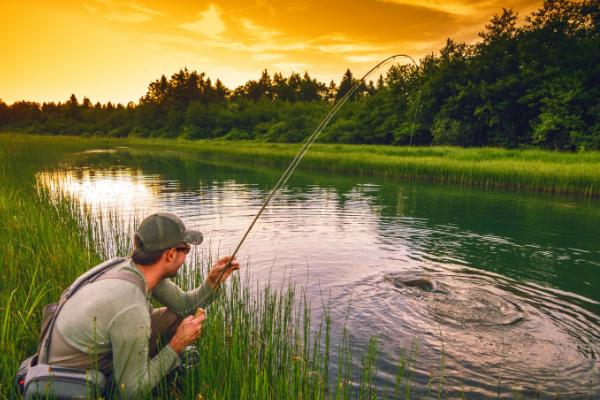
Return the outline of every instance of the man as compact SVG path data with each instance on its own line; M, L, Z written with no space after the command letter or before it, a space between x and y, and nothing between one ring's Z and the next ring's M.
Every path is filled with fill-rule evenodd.
M57 319L52 335L48 364L69 367L98 369L111 379L122 396L129 398L146 394L153 388L174 368L179 364L179 354L200 336L204 315L193 316L197 309L207 306L215 296L215 289L229 277L233 271L239 269L239 263L233 259L230 267L221 275L230 257L223 257L211 268L205 281L199 288L185 292L170 280L183 264L191 245L199 245L203 240L201 232L186 229L183 223L176 215L169 213L156 213L143 220L134 237L135 248L130 258L112 268L106 275L82 287L66 302ZM152 310L149 301L151 296L166 307ZM157 345L159 337L169 343L159 350Z

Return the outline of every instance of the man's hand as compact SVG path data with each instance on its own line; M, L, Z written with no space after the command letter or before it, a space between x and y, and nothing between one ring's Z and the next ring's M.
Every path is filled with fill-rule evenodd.
M206 317L203 309L198 309L195 316L188 316L180 323L174 335L169 342L170 347L178 354L182 352L186 346L192 343L200 337L203 322Z
M210 270L206 279L209 286L214 290L220 284L226 281L233 271L239 270L239 262L235 259L232 260L231 264L228 269L223 272L224 269L231 257L229 256L224 256L217 261ZM218 283L219 276L221 277Z

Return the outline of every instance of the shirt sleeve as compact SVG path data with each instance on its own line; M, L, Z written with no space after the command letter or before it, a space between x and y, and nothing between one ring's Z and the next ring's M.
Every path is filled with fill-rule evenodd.
M109 333L112 347L114 380L120 394L126 399L141 397L150 392L178 363L178 354L168 345L164 346L162 350L152 359L148 359L148 351L150 332L150 317L147 309L139 305L133 305L118 313L111 321L109 325Z
M184 291L169 279L165 278L152 290L152 296L167 308L183 317L193 314L198 307L204 308L210 304L217 297L219 292L216 292L205 282L198 288L188 291Z

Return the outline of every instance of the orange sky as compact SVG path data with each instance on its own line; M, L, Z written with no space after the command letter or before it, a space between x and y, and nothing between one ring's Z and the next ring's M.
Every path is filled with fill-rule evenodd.
M183 67L207 73L213 80L220 78L230 89L250 79L257 79L264 68L272 72L307 72L322 81L338 80L348 66L357 74L365 72L377 61L395 53L405 53L417 58L439 49L448 37L461 41L473 42L493 14L501 12L502 7L518 10L522 18L540 5L542 1L524 0L505 1L425 0L349 0L285 2L268 0L184 1L139 0L134 2L111 0L0 0L0 99L9 104L17 100L46 101L64 101L74 92L80 99L87 95L92 101L137 102L145 92L149 83L164 74L168 76Z

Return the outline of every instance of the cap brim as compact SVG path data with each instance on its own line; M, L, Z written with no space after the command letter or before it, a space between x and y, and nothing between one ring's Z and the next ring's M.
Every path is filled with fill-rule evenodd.
M192 245L197 245L201 244L203 240L203 236L201 232L193 230L187 230L184 237L184 241L189 244Z

